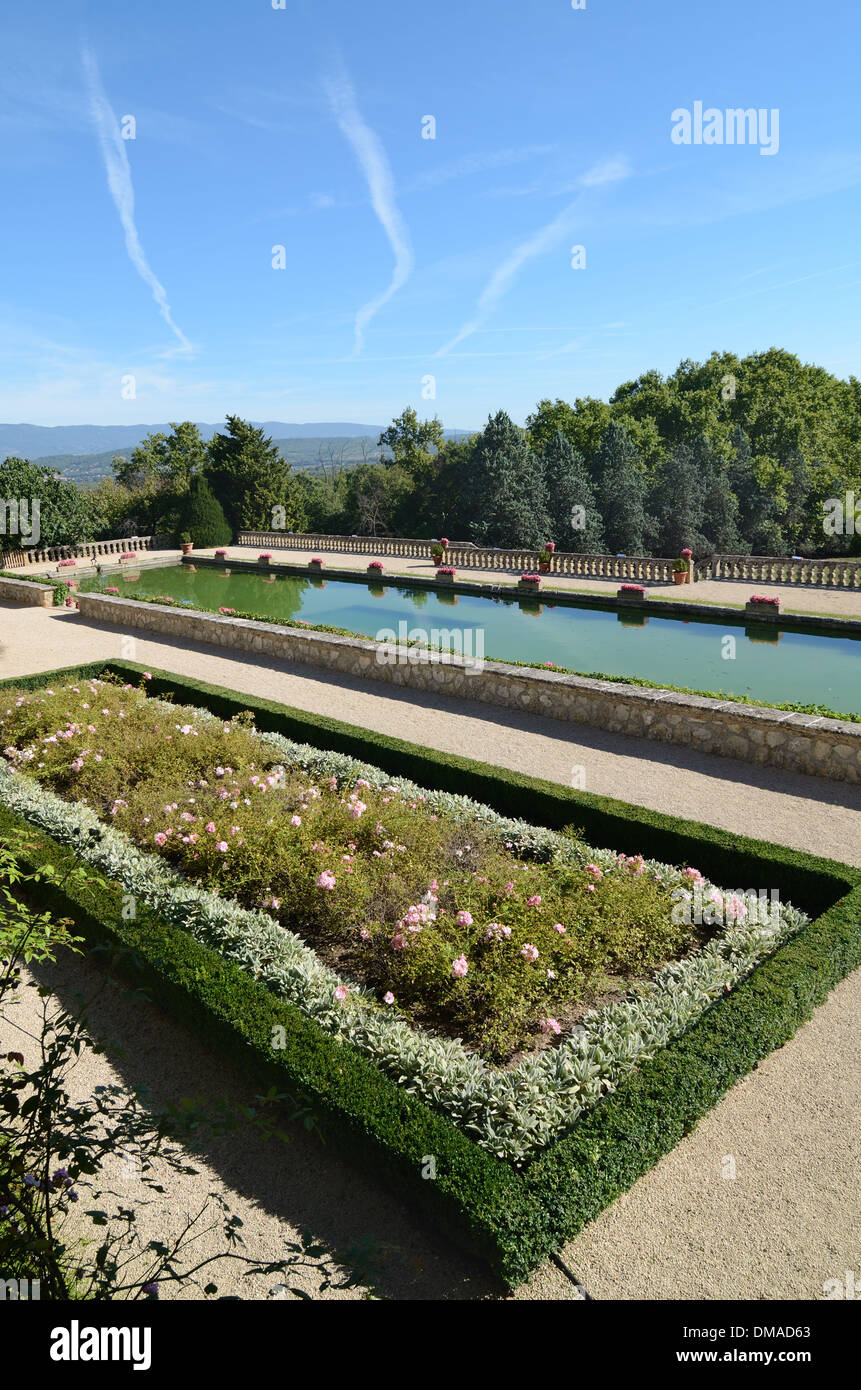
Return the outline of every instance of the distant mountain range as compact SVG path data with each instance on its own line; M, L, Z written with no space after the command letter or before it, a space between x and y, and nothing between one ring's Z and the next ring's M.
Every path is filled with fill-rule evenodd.
M170 423L125 425L82 425L49 427L27 424L0 424L0 458L19 456L33 459L57 456L77 456L108 451L117 452L136 447L148 434L155 432L170 433ZM321 423L297 424L275 421L254 422L261 425L268 435L279 438L303 439L340 436L357 437L378 437L383 427L351 423ZM224 422L209 424L197 422L203 437L207 439L224 426Z
M35 463L53 466L68 479L83 487L93 487L103 478L111 475L113 457L127 457L147 435L157 432L170 433L170 424L123 426L44 426L0 424L0 461L8 456L28 457ZM318 473L327 465L349 466L378 458L376 442L384 427L339 422L298 424L268 421L261 424L285 459L298 469ZM202 437L209 439L222 425L198 423ZM461 430L445 430L446 438L459 438L470 432Z

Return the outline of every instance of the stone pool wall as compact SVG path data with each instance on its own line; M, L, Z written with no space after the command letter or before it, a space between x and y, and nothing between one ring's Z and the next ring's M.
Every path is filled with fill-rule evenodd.
M49 607L53 606L53 587L46 585L42 585L32 582L0 577L0 601L8 601L20 603L29 606Z
M380 645L368 640L314 632L267 623L96 594L79 593L80 614L85 619L185 642L200 643L316 666L353 676L523 711L730 757L852 783L861 783L861 724L616 683L492 662L477 670L461 657L425 652L423 661L417 648L399 648L396 661L380 662Z

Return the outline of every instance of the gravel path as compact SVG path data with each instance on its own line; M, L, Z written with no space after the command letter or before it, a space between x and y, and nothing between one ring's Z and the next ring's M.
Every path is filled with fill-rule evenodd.
M568 1246L562 1256L594 1295L601 1298L821 1298L823 1280L859 1267L859 1170L857 1150L861 1086L857 1033L861 988L861 971L842 984L795 1038L739 1084L688 1138ZM861 865L861 792L835 784L541 719L359 682L199 648L136 639L135 659L487 761L566 783L581 764L587 789ZM146 1218L167 1228L217 1185L246 1222L246 1237L256 1254L270 1254L288 1234L307 1227L347 1263L348 1247L360 1244L371 1262L360 1288L328 1290L322 1297L359 1297L371 1286L384 1298L432 1299L499 1297L499 1290L372 1181L334 1161L312 1136L302 1135L277 1155L254 1134L207 1143L200 1177L166 1180L169 1196ZM110 986L101 1031L111 1042L106 1056L82 1058L79 1084L85 1088L120 1075L130 1084L151 1086L153 1097L248 1094L240 1079L156 1007L126 1000ZM82 624L74 613L0 605L0 678L122 654L120 632ZM570 1298L574 1292L557 1268L547 1264L516 1296L531 1299ZM228 1270L219 1290L265 1298L268 1280L251 1289ZM73 988L72 975L92 967L65 963L50 979L60 994ZM736 1179L724 1178L725 1158L735 1159Z

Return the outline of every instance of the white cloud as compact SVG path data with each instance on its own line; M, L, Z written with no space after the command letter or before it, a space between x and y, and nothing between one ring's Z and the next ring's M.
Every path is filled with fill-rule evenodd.
M173 319L165 290L148 263L140 241L134 218L134 192L126 146L121 134L118 122L105 93L94 56L86 47L82 54L90 100L91 115L96 127L107 174L109 189L124 229L126 246L131 261L141 277L151 290L162 316L186 352L191 352L191 345Z
M408 229L396 202L394 178L386 153L376 133L366 124L357 107L353 87L345 73L328 78L325 85L330 104L341 130L352 147L368 185L373 207L393 250L395 263L391 282L384 292L360 308L355 317L355 353L360 352L364 344L364 333L370 322L379 311L409 279L414 265L414 257Z
M578 180L583 187L594 187L621 180L630 177L632 171L628 160L622 156L597 163Z
M517 148L512 148L464 157L454 163L429 170L413 179L406 186L406 190L411 192L424 190L436 187L453 180L478 174L485 171L509 166L550 153L556 148L551 145L537 145Z
M478 300L475 314L448 343L438 350L435 356L443 356L478 330L487 314L505 294L514 282L523 266L546 252L575 229L580 199L568 205L552 220L516 247L495 271ZM597 164L579 178L578 183L585 188L596 187L628 177L630 169L626 160L618 158Z

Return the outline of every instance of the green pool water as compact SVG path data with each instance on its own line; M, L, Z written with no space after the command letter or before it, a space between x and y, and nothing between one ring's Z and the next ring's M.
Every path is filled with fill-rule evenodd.
M297 620L340 627L370 638L417 637L447 648L460 641L467 654L505 660L553 664L579 671L640 678L659 684L722 692L773 703L821 704L842 712L861 714L861 638L776 630L769 625L709 621L554 605L539 597L525 600L475 596L443 590L415 590L386 581L369 585L328 578L234 573L210 567L175 566L85 581L84 590L118 588L124 597L163 595L214 611L222 605L282 623Z

